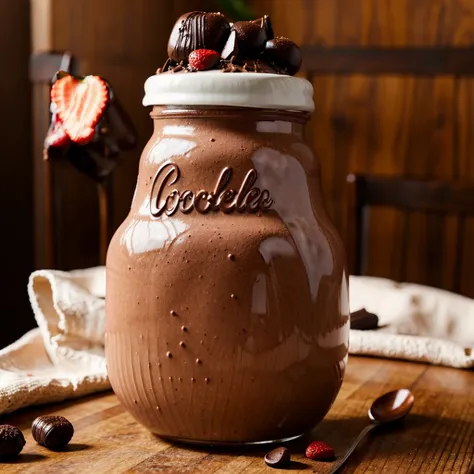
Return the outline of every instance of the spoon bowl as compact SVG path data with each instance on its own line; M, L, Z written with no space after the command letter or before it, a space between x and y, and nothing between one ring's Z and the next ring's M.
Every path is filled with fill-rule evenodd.
M414 404L414 397L410 390L406 389L399 389L387 393L376 399L371 406L368 412L369 418L375 423L389 423L400 419L406 416L412 408Z
M331 474L338 472L365 436L378 426L399 420L407 415L414 405L414 396L410 390L406 389L399 389L387 393L376 399L372 404L368 412L368 415L372 423L363 429L342 458L336 463L329 472Z

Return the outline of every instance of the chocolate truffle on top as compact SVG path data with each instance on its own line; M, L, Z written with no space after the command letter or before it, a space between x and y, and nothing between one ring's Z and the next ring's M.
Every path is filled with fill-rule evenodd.
M267 38L266 33L262 26L252 21L241 21L233 24L232 31L235 31L237 35L237 40L240 56L247 58L254 58L259 56L264 51Z
M209 13L197 11L183 14L174 25L168 43L168 58L164 65L157 70L157 74L166 73L185 73L217 69L223 72L266 73L293 75L297 73L301 65L301 53L297 45L289 39L275 36L269 15L249 21L239 21L231 24L221 13Z
M271 40L267 41L265 49L262 55L262 60L267 62L281 69L284 74L293 75L297 73L301 66L302 61L302 57L300 49L294 42L287 38L282 37L278 37Z
M172 29L168 44L168 57L177 62L187 61L190 53L195 50L200 49L209 49L221 53L230 32L230 26L226 18L220 13L209 13L196 11L186 13L179 18Z

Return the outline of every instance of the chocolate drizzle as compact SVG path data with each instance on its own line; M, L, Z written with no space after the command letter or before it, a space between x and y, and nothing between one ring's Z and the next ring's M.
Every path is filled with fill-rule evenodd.
M157 74L160 74L166 72L172 73L185 72L192 72L193 70L183 61L179 61L179 63L174 62L174 61L169 58L168 58L162 67L157 70Z
M222 72L227 73L252 73L250 72L259 73L281 73L278 69L273 68L268 64L258 59L254 60L248 60L242 63L238 62L237 56L233 56L229 61L221 61L221 68Z

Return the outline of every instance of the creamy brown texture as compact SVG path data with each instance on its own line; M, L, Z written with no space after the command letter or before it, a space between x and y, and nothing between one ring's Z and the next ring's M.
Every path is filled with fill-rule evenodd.
M319 164L301 137L307 114L230 108L154 108L155 131L142 156L137 187L130 213L111 241L107 261L107 308L106 353L110 382L121 401L136 419L158 435L201 442L243 443L274 440L297 436L309 430L324 417L340 389L347 359L349 330L347 284L344 266L344 254L340 240L324 209L320 192ZM239 189L251 169L258 173L253 187L267 191L272 202L268 209L250 209L258 193L243 196L250 208L227 212L215 201L224 191L206 196L216 205L207 212L174 210L175 200L187 190L212 192L224 168L233 169L225 190ZM180 168L180 175L156 201L156 181L160 168L169 162ZM150 210L163 205L174 212L154 217ZM177 195L164 202L164 198L175 190Z

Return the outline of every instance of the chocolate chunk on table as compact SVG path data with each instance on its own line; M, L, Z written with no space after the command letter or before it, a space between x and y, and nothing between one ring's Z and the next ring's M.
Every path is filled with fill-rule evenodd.
M350 329L365 330L375 329L379 327L378 325L379 319L377 315L369 312L364 308L354 312L350 314Z

